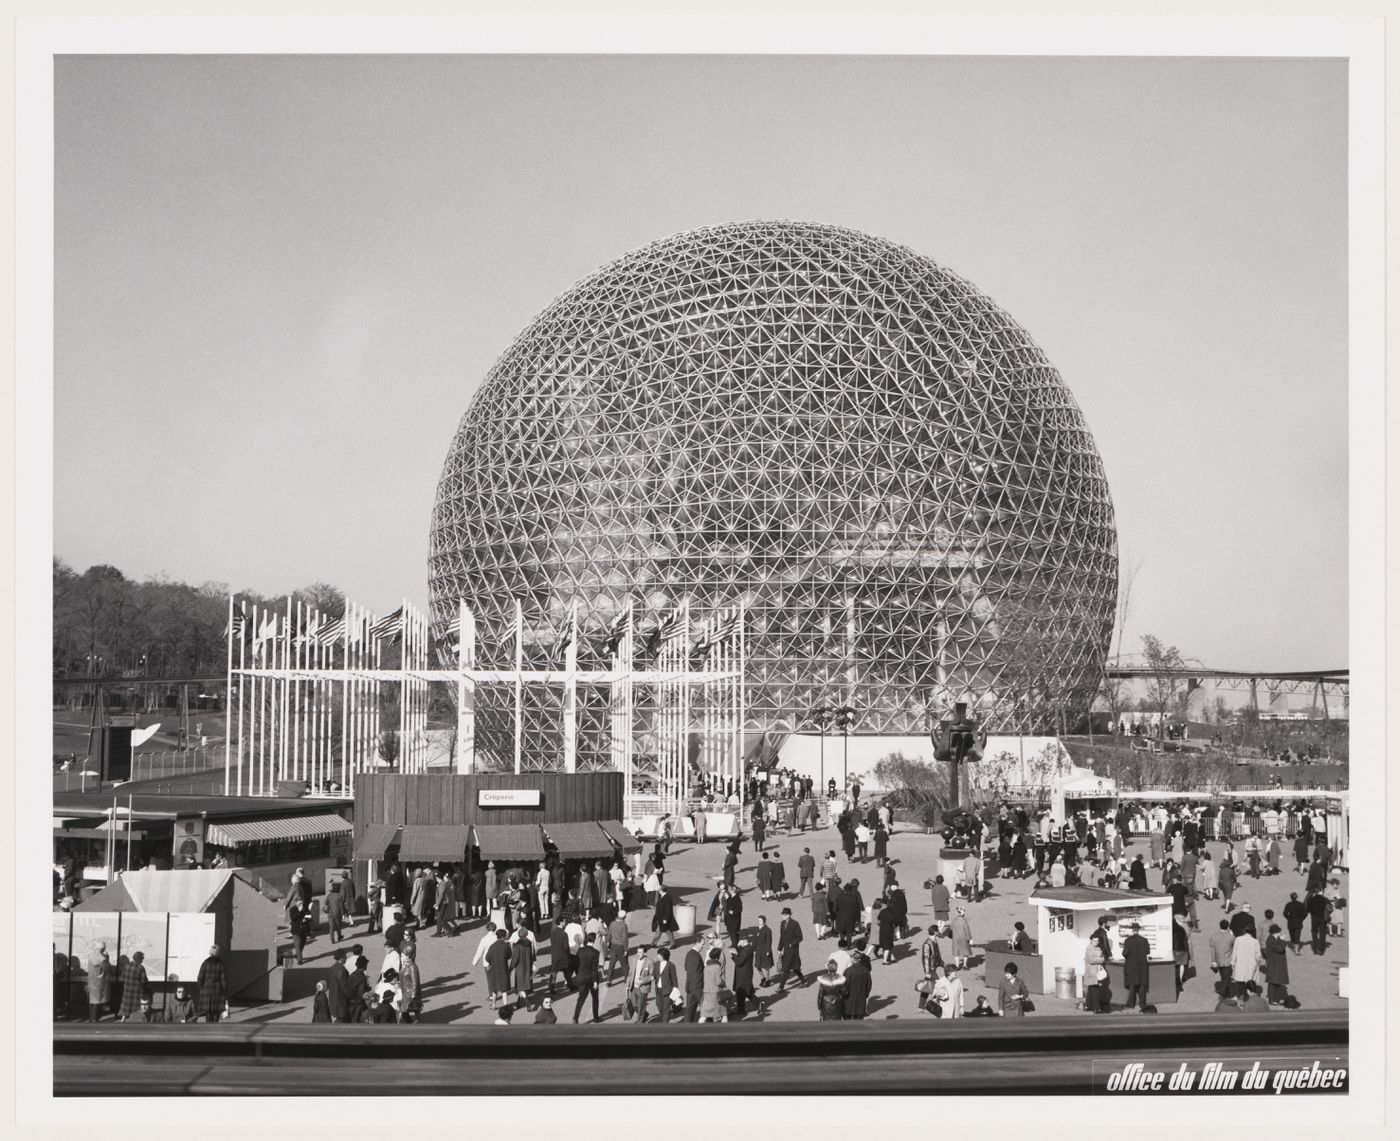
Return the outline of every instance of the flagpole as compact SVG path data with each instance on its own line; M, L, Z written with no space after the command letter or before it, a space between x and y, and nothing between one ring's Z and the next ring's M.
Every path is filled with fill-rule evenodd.
M281 653L282 659L281 669L284 675L280 682L282 698L281 740L279 744L280 765L279 770L281 780L294 779L295 774L290 767L292 760L290 753L292 727L291 716L291 670L293 601L290 593L287 597L286 622Z
M246 703L246 688L248 683L246 675L246 650L247 620L246 604L240 601L239 605L240 619L239 642L239 665L237 695L237 722L238 742L237 765L237 792L241 797L244 787L244 767L247 750L247 743L244 730L244 718Z
M568 641L565 648L565 671L563 716L564 771L571 774L576 771L577 753L577 711L576 707L577 693L576 684L578 631L577 626L577 599L570 603L568 622Z
M515 668L514 691L514 774L520 776L522 765L523 729L523 712L522 708L523 696L523 611L520 599L516 598L514 602L515 624Z
M230 796L232 751L232 729L229 723L233 704L233 639L235 634L233 621L234 609L234 598L231 592L228 601L227 639L226 652L227 658L225 712L225 767L224 796Z
M746 669L746 609L741 602L739 614L739 627L737 633L737 654L736 709L740 750L737 781L740 800L740 821L743 817L746 785L744 778L743 736L745 727L746 709L745 677Z

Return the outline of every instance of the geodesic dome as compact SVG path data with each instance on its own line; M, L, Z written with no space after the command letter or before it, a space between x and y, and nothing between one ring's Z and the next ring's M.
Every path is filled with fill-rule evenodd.
M986 725L1001 733L1050 730L1062 709L1087 710L1112 630L1117 581L1116 535L1109 491L1097 450L1069 390L1028 333L972 285L907 247L833 225L749 221L677 234L625 255L576 284L533 320L495 364L462 418L440 478L431 531L430 595L439 628L463 596L478 614L483 666L511 666L513 597L523 599L536 664L550 662L553 637L576 599L582 619L581 667L603 668L604 629L630 595L642 631L689 595L693 611L746 604L749 720L762 728L798 727L815 707L851 704L861 732L917 733L957 698L970 698Z

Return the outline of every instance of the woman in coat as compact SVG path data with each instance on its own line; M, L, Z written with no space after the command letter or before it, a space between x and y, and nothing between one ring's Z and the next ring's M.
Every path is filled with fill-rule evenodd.
M887 858L887 847L889 836L882 822L877 824L873 832L874 854L877 866L883 866Z
M920 948L920 960L924 977L931 988L938 969L944 965L938 938L940 925L936 923L928 927L928 936Z
M811 916L815 935L818 939L825 938L830 920L830 913L827 893L823 881L818 880L814 885L811 900Z
M327 986L326 981L317 981L316 990L313 1000L312 1023L331 1023L331 1019Z
M511 952L504 927L496 931L496 940L486 948L485 961L487 976L487 988L489 995L489 1006L494 1008L496 1004L510 990L510 968Z
M956 969L966 969L971 953L972 933L963 908L959 907L951 923L952 949L952 955Z
M879 933L878 950L885 964L892 964L894 960L894 950L895 932L900 923L894 908L887 903L879 908L878 919L878 929Z
M1199 855L1197 867L1200 879L1201 893L1206 899L1213 899L1219 890L1218 869L1208 850L1202 848Z
M1232 897L1236 886L1236 870L1234 864L1223 859L1217 871L1217 880L1222 899L1222 908L1228 912L1233 909Z
M1289 972L1288 967L1288 946L1281 936L1279 924L1272 924L1269 928L1268 936L1263 947L1265 977L1267 985L1267 999L1270 1005L1284 1005L1288 997Z
M518 928L508 943L509 950L508 965L511 987L520 1002L526 1001L532 992L535 969L535 958L536 948L532 933L528 928L523 926Z
M488 903L494 904L499 894L499 886L497 869L494 861L488 861L484 875L483 906L483 912Z
M857 889L855 881L850 881L842 889L836 899L836 908L833 926L842 945L846 944L859 926L863 909L863 902Z
M724 1013L720 1003L720 997L724 984L724 971L719 947L712 947L709 952L703 974L703 989L699 1017L700 1022L717 1022L723 1019Z
M760 973L761 983L765 987L769 985L769 976L775 965L773 946L773 929L768 925L766 917L760 915L758 920L759 924L754 936L755 954L755 965Z
M416 944L410 941L404 944L400 957L397 982L401 997L402 1021L406 1023L417 1022L422 1008L421 985L421 976L416 960Z
M845 1001L845 1017L849 1020L862 1020L866 1018L869 997L873 988L870 959L862 952L856 951L851 965L845 970L845 978L847 986Z
M1280 874L1282 849L1277 835L1270 837L1267 848L1268 874L1273 875Z
M837 973L835 961L829 961L825 973L817 978L817 1007L820 1020L844 1020L847 991L847 980Z
M454 937L457 933L456 928L457 900L455 884L449 876L443 875L437 882L437 897L435 903L435 914L436 928L434 936L449 935Z
M119 973L121 992L120 1005L118 1011L118 1020L125 1021L139 1013L141 999L148 991L148 978L143 963L144 956L142 951L137 951L122 964Z

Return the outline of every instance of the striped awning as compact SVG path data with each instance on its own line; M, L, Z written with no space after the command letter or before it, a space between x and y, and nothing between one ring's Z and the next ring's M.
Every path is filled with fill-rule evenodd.
M614 845L595 822L573 822L569 823L552 823L544 825L546 833L563 859L592 859L614 856Z
M472 830L472 840L479 849L481 858L485 860L506 860L541 861L546 857L539 825L533 824L522 825L475 825Z
M394 844L399 831L398 825L380 824L369 824L356 831L353 853L353 860L382 860L390 846Z
M619 821L605 820L600 823L600 828L623 853L628 855L641 851L643 846L640 840Z
M466 848L470 838L470 828L466 825L404 825L399 853L400 860L413 862L460 861L464 859Z
M306 840L353 833L352 825L337 814L329 813L318 815L259 819L235 822L209 822L206 832L206 841L217 846L229 847L256 842Z

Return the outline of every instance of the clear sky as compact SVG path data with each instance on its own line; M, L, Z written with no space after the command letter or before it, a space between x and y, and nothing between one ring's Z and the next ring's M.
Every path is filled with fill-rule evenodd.
M965 276L1004 306L1042 346L1078 399L1106 463L1125 560L1140 562L1123 649L1149 631L1214 667L1335 668L1347 665L1346 69L1341 61L843 57L419 57L65 57L56 64L55 552L81 570L93 563L276 594L322 579L383 613L405 598L425 606L428 524L437 478L457 423L481 377L533 315L576 280L626 250L691 227L746 218L805 219L855 227L907 245Z

